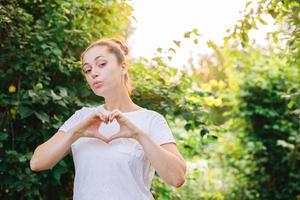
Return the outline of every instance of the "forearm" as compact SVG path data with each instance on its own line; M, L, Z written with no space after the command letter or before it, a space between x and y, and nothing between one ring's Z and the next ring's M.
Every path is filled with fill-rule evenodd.
M186 170L185 161L181 159L177 156L170 152L166 150L157 144L146 134L140 131L137 135L136 139L142 146L146 156L150 161L152 165L162 179L169 184L174 185L172 186L178 187L182 185L183 184Z
M34 152L34 153L30 161L30 166L33 171L40 171L50 169L54 166L64 157L65 157L70 150L71 144L76 141L79 137L79 134L71 129L68 133L61 133L64 135L60 136L58 135L53 137L60 137L60 139L59 140L52 138L50 139L46 142L38 146Z

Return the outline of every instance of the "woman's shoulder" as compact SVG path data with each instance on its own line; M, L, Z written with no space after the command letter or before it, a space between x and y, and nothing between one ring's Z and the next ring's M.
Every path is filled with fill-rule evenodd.
M75 114L80 115L84 115L89 114L96 111L100 109L100 106L82 106L82 107L76 110L75 113Z
M162 114L155 110L150 109L146 109L146 110L148 113L149 114L154 117L157 116L157 117L162 116L164 116Z
M140 116L140 117L144 116L151 119L164 118L164 116L159 112L155 110L149 108L143 107L142 106L139 110L127 113L124 113L129 115L131 115L129 114Z

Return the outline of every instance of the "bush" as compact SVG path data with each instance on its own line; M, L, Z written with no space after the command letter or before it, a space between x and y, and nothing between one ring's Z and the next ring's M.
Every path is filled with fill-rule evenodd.
M126 38L128 31L129 19L132 9L125 2L103 1L95 3L88 3L91 1L18 1L10 0L1 2L0 6L1 26L1 45L0 60L1 70L0 77L1 81L0 108L1 112L0 119L0 151L1 155L0 164L0 199L65 199L71 195L73 184L73 167L70 157L60 163L51 170L41 173L32 173L29 167L29 161L35 147L53 135L62 123L77 109L95 100L81 75L78 59L80 54L88 43L102 36L120 35Z

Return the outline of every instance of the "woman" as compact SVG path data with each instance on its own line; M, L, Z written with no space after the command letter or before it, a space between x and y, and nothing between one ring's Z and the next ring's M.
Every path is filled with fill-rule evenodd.
M33 171L38 171L50 169L71 151L73 156L75 168L75 175L73 199L84 200L100 199L105 200L146 200L153 199L150 189L153 176L155 171L167 183L178 188L185 182L186 164L178 150L172 133L164 117L156 112L139 106L132 101L130 97L131 88L126 59L129 50L121 41L114 39L101 39L88 47L82 54L81 59L83 64L82 68L86 81L96 95L104 97L105 104L95 107L84 107L76 112L61 126L56 134L47 141L36 148L29 165Z

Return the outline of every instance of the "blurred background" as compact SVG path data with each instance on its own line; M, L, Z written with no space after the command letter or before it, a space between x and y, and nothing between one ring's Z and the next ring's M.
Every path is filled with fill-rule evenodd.
M85 82L81 73L80 54L88 44L102 37L117 37L126 40L131 49L130 72L135 88L132 95L133 100L141 106L158 111L165 116L176 138L179 149L187 161L188 169L185 185L177 189L167 185L156 175L154 179L151 190L156 200L250 200L255 199L268 200L272 199L300 200L300 194L300 53L300 2L296 0L256 0L204 1L188 0L184 1L108 0L95 1L85 0L26 0L22 1L10 0L0 0L0 90L0 199L72 199L74 172L72 157L68 156L52 169L44 172L34 173L29 169L29 161L36 146L51 137L68 117L81 107L99 105L104 100L94 95Z

